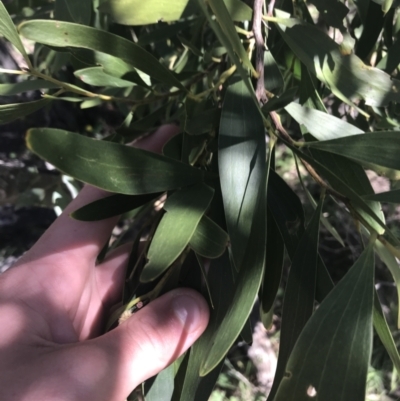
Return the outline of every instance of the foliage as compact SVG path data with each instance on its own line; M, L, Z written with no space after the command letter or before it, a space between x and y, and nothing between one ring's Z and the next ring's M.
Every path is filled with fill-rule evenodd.
M142 235L150 240L134 266L129 266L122 300L125 306L110 318L109 328L126 309L134 311L137 300L146 301L175 286L190 286L204 293L211 306L211 322L201 339L184 356L142 387L147 401L157 401L169 394L173 400L208 400L229 349L239 339L251 342L250 312L258 295L262 320L269 327L280 282L285 249L291 262L283 301L281 343L277 372L268 401L289 400L364 401L373 339L373 326L399 374L400 357L374 287L374 252L386 264L400 293L400 238L386 223L380 202L400 203L399 189L376 195L364 169L371 169L392 179L393 189L400 166L400 82L396 78L400 70L400 15L397 1L326 1L276 0L266 4L259 0L172 0L168 2L127 0L35 0L0 2L0 33L21 53L21 70L0 69L4 83L0 85L0 95L5 96L41 89L43 99L20 103L12 101L0 106L0 124L5 124L61 101L72 102L82 109L111 107L118 111L122 123L109 133L70 132L49 127L29 129L26 139L27 147L64 174L116 194L74 212L72 218L90 221L129 212L138 215L150 214L151 220L143 219L132 248L133 256ZM367 245L351 269L335 286L318 250L319 222L343 245L341 236L323 211L325 198L336 200L336 207L351 215ZM320 195L318 203L297 170L307 198L315 211L307 224L302 202L279 174L276 147L286 147L302 170L318 184ZM171 122L180 124L180 134L165 144L162 156L125 146L157 126ZM154 211L155 201L164 208ZM5 77L19 78L8 83Z

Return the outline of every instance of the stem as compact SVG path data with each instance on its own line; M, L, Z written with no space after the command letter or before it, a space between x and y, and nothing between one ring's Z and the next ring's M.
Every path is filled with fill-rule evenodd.
M255 68L258 75L255 92L257 99L262 106L268 100L265 92L264 79L264 52L265 46L264 39L262 33L262 27L263 5L263 0L254 0L253 13L253 26L252 28L255 40L256 53Z
M19 75L28 75L29 73L28 71L22 70L12 70L0 68L0 73L10 74Z

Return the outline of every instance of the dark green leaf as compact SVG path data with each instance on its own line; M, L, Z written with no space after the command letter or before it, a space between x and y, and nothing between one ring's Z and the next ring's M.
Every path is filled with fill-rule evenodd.
M240 81L228 87L223 104L219 134L219 152L218 157L220 178L227 226L231 241L236 268L240 269L243 263L243 259L249 244L249 239L259 191L266 179L266 153L264 127L262 118L244 82Z
M147 0L144 2L141 0L107 0L99 6L100 11L110 14L117 23L125 25L142 25L153 24L162 21L175 21L187 15L189 15L195 11L194 5L194 1L186 0L171 0L164 2L159 2L159 0Z
M71 47L88 49L100 52L116 57L142 71L154 78L169 85L182 88L182 86L172 73L158 61L155 57L139 46L128 40L105 31L81 25L66 22L47 20L35 20L25 22L19 26L20 33L25 37L34 41L52 46L61 47Z
M282 275L283 263L285 248L282 236L271 213L268 214L266 253L266 264L262 286L262 294L261 299L262 309L266 314L272 308L278 291Z
M207 216L203 216L190 240L189 245L197 254L207 258L216 258L221 256L226 249L229 237L227 233Z
M8 123L15 120L26 116L48 105L52 100L48 99L42 99L40 100L23 103L0 105L0 125Z
M160 192L196 183L202 180L203 174L202 172L188 165L183 164L172 159L143 150L119 144L91 139L71 132L54 129L30 129L27 135L27 145L32 151L51 163L61 171L82 181L111 192L115 192L130 195L134 195Z
M259 187L259 197L253 217L253 222L248 244L248 248L243 261L243 265L238 274L235 284L233 299L230 303L224 319L210 341L207 356L201 365L200 374L202 376L206 375L216 368L240 334L252 310L262 279L265 262L266 220L265 211L265 197L266 189L264 180ZM220 292L224 293L223 287L222 286Z
M391 191L363 196L363 198L367 200L371 200L379 202L383 202L392 203L397 204L395 203L400 203L400 190L394 190L392 191Z
M322 198L311 220L300 240L293 258L286 286L283 304L279 355L275 377L268 399L273 401L279 386L284 377L287 363L295 344L308 320L313 314L316 286L318 251L319 225L323 202Z
M262 111L266 117L271 111L277 110L283 108L288 104L292 102L296 96L298 91L298 87L294 87L287 90L280 96L274 96L273 98L269 99L267 103L262 107Z
M0 84L0 96L10 96L18 94L22 92L32 91L40 89L49 89L58 88L59 86L51 82L46 81L42 80L29 80L25 81L12 84Z
M395 43L388 49L387 53L379 62L376 66L377 68L381 69L387 73L390 74L397 68L400 63L400 39L397 39Z
M0 22L1 20L0 29L0 34L10 41L23 56L26 60L29 59L15 26L2 1L0 1Z
M134 86L134 83L132 82L115 77L104 72L104 69L101 67L91 67L75 71L74 74L77 78L81 79L84 82L89 85L96 86L104 86L117 87L121 88Z
M366 380L372 344L372 317L374 293L374 261L371 244L363 253L348 273L321 304L307 324L300 336L289 359L286 369L286 373L276 394L275 401L310 401L310 394L315 390L317 399L328 401L365 401Z
M82 207L71 213L71 217L77 220L86 221L96 221L120 215L140 207L149 202L156 199L160 194L150 194L133 196L131 195L122 195L118 194L109 196L90 203Z
M170 401L174 390L174 385L175 367L173 363L164 369L154 377L146 381L144 385L145 401Z
M223 0L228 11L233 21L247 21L252 19L252 9L246 4L243 1L239 0Z
M305 24L297 24L281 32L282 36L295 54L318 79L328 86L335 95L344 102L350 103L354 100L361 97L369 105L378 107L387 105L391 101L400 101L400 82L391 78L388 74L378 69L366 65L356 56L352 54L342 55L339 46L328 36L320 31L317 27Z
M317 142L308 142L307 146L343 156L362 163L373 164L398 170L400 170L400 160L399 156L400 148L400 131L386 131L384 132L373 132L362 135L356 135L332 140Z
M264 54L264 84L266 89L272 91L275 89L284 87L284 81L282 75L276 62L273 56L268 49Z
M325 21L328 25L342 30L346 29L343 24L343 20L346 16L349 10L344 4L337 0L311 0L310 2L315 5L321 16Z
M214 194L214 190L210 187L204 184L197 185L183 188L177 191L168 198L164 206L166 212L161 221L152 240L147 256L148 262L144 268L141 277L142 282L152 281L162 274L179 256L184 250L189 243L201 219L208 208Z

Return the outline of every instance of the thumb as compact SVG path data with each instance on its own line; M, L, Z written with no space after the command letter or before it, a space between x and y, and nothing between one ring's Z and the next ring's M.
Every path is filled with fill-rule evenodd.
M83 359L97 361L92 356L102 354L102 366L107 366L111 375L103 383L109 382L108 388L103 390L98 400L107 395L107 400L124 400L137 385L165 368L177 358L193 344L206 328L209 317L209 311L207 303L201 295L193 290L181 288L165 294L134 314L126 321L110 332L93 340L86 342L85 352L80 355ZM98 365L91 367L91 371L98 369ZM112 375L112 384L110 381Z

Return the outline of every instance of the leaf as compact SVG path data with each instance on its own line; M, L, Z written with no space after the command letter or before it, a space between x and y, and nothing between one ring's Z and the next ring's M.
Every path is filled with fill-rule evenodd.
M223 0L232 20L240 22L244 21L248 21L252 19L252 15L253 13L251 8L241 0Z
M51 46L81 48L88 49L100 52L116 57L140 70L163 83L183 89L177 78L152 55L142 48L131 41L105 31L77 24L65 22L48 20L35 20L24 22L19 26L19 30L22 35L28 39Z
M316 75L319 80L328 86L333 93L344 102L352 104L353 100L360 98L364 99L367 105L379 107L387 105L391 101L400 102L400 82L392 78L384 72L376 68L365 65L355 54L345 55L340 54L340 46L315 26L304 24L298 24L281 32L283 38L295 54L305 65L309 71Z
M100 11L111 15L115 22L125 25L143 25L154 24L160 21L168 22L178 20L184 16L188 16L196 10L193 5L193 1L187 0L172 0L161 2L158 0L147 0L144 2L141 0L108 0L103 2L99 8Z
M215 15L218 22L226 36L230 42L233 49L237 55L241 60L244 66L250 70L252 74L257 75L257 74L252 64L249 59L248 55L242 44L236 31L235 26L232 20L228 10L224 2L220 0L208 0L208 3Z
M200 375L205 376L218 366L220 362L225 356L241 332L253 308L254 303L261 284L265 262L266 221L265 210L265 197L266 191L265 180L260 183L259 190L259 197L253 217L252 229L250 233L248 249L243 260L243 266L239 271L235 284L233 299L229 304L225 317L209 342L209 346L206 358L203 361L200 370Z
M39 90L40 89L50 89L59 88L59 85L46 81L37 79L39 80L28 80L12 84L0 84L0 96L12 96L23 92Z
M12 104L0 105L0 125L8 123L15 120L26 116L48 105L52 100L48 99L42 99L36 101L21 103Z
M400 203L400 190L395 190L391 191L363 196L364 199L369 200L380 202L394 203L395 204Z
M208 275L208 280L210 288L210 294L215 308L210 308L210 319L207 328L200 338L195 342L191 349L184 382L179 401L186 401L190 400L201 401L208 401L211 390L216 380L223 363L223 361L211 372L206 376L200 377L200 368L203 361L207 356L212 338L218 330L231 304L234 293L234 284L229 257L227 252L217 259L211 260ZM211 385L207 386L210 390L208 392L204 385L205 381L207 383L211 382Z
M320 305L302 332L293 350L288 362L285 376L282 380L274 401L310 401L310 392L315 391L317 399L328 401L365 401L366 380L372 345L372 317L374 294L374 261L371 244L364 252L346 275Z
M283 77L275 60L271 52L268 49L264 54L264 85L267 90L271 91L275 89L284 87L284 82Z
M218 157L220 177L227 227L231 242L236 267L240 270L249 243L249 239L259 191L266 178L266 152L264 128L263 121L258 109L248 91L246 85L242 80L230 85L227 90L222 108L219 136L219 150Z
M118 194L109 196L90 203L76 210L69 215L76 220L85 221L96 221L120 215L140 207L153 200L154 200L162 194L157 193L156 194L136 195L137 196L127 195L122 195Z
M389 48L385 56L380 60L376 66L377 68L381 69L387 73L390 74L395 70L400 63L400 39L397 39L393 45Z
M164 369L154 377L148 380L144 384L144 392L146 401L170 401L174 390L174 365L173 363Z
M126 87L131 87L135 85L133 82L121 79L113 76L106 73L102 67L90 67L85 69L75 70L74 75L85 83L89 85L96 86L106 86L123 88Z
M84 63L98 67L99 66L103 67L104 73L108 74L113 76L133 83L141 86L148 87L151 83L150 77L146 74L137 70L130 64L116 57L103 53L86 49L71 49L68 50L79 60L84 62Z
M71 132L55 129L32 129L28 131L26 140L28 148L52 164L61 171L77 179L108 191L131 195L136 195L160 192L200 182L203 176L202 172L192 167L169 158L146 151L119 144L91 139Z
M303 329L313 312L316 286L318 251L319 225L323 202L322 198L299 242L294 256L287 281L283 303L281 332L280 339L280 345L277 366L273 384L267 400L274 400L275 395L282 380L284 380L284 376L289 357L297 340L301 334Z
M308 142L307 146L343 156L361 163L373 164L398 170L400 170L400 160L399 156L400 148L400 131L383 131L381 132L373 132L362 135L358 135L325 141L317 142Z
M265 313L269 312L273 306L280 284L282 275L285 246L282 236L274 219L271 212L268 215L266 251L266 265L263 279L261 300L262 310Z
M321 141L326 140L364 133L364 132L355 126L345 121L321 111L306 107L300 105L292 102L285 107L285 110L300 124L304 125L311 134L317 139Z
M161 221L156 231L152 241L147 255L148 261L143 270L140 280L146 282L152 281L162 274L179 256L187 246L197 227L201 219L208 208L214 194L214 190L210 187L202 183L197 185L180 189L170 196L165 203L164 208L166 212Z
M15 26L2 1L0 1L0 34L10 41L15 47L23 56L25 60L30 60L26 52L19 35Z
M225 252L229 238L227 233L222 228L209 218L207 216L203 216L190 240L189 245L197 254L207 258L216 258L221 256Z
M276 110L283 108L287 105L293 101L296 96L298 91L298 87L292 87L284 92L283 94L279 96L275 96L267 101L268 102L263 105L262 110L263 114L267 117L270 112Z

